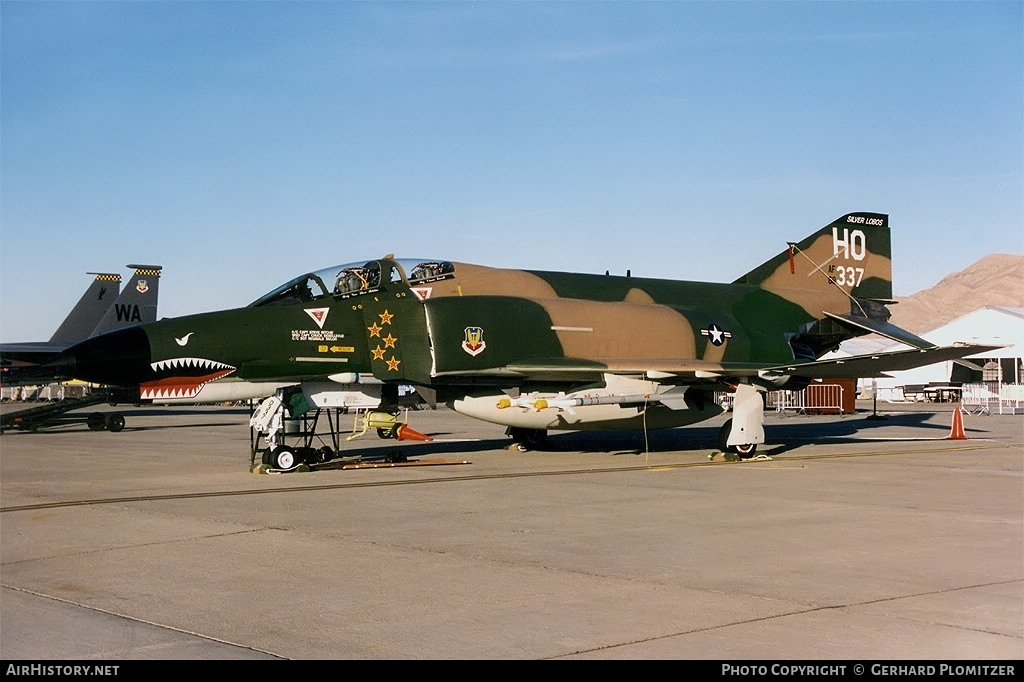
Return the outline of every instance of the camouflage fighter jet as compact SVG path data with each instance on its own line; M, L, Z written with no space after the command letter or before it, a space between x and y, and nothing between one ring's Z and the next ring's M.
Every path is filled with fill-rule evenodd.
M892 303L890 241L888 215L850 212L730 283L707 283L622 276L502 269L445 260L383 258L301 274L243 308L166 319L87 340L65 352L61 368L75 378L114 385L139 387L143 398L162 394L207 401L264 386L291 383L339 396L334 404L378 404L373 414L380 435L399 435L391 408L400 385L412 385L430 403L444 402L462 414L507 426L514 440L529 446L540 444L548 430L661 429L696 423L722 413L716 392L735 391L733 416L722 429L721 445L748 458L764 440L762 391L805 388L813 379L866 377L983 352L991 347L962 345L939 347L890 324L886 304ZM825 360L818 359L846 339L873 332L912 346L907 351ZM294 463L294 452L269 458L277 466Z

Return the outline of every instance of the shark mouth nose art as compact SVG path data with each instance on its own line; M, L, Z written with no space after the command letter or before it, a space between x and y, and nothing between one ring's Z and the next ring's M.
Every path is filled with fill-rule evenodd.
M233 373L237 368L227 364L203 358L175 358L151 363L150 367L157 378L140 385L141 399L193 398L197 395L205 384L218 380Z

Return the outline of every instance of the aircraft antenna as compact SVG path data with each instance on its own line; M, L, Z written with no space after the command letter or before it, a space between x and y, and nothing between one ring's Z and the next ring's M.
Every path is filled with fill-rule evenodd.
M804 252L800 249L796 243L788 242L791 256L794 252L798 253L808 260L816 270L826 277L827 281L833 285L853 302L861 312L863 316L868 317L866 312L856 298L836 282L835 278L829 275Z

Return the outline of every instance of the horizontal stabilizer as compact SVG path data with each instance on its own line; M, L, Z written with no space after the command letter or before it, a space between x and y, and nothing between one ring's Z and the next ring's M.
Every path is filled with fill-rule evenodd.
M825 315L839 324L847 328L858 332L863 331L870 332L919 349L928 349L936 347L934 344L903 329L887 322L845 314L835 314L825 311Z
M839 378L881 377L886 372L904 370L951 360L958 360L964 357L1002 348L1004 346L957 344L958 345L862 355L777 366L766 368L765 372L817 379Z

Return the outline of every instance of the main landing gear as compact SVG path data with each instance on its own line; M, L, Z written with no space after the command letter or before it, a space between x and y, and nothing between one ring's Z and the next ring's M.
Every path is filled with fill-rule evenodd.
M506 435L509 435L513 440L513 446L522 452L540 449L546 444L547 435L547 431L543 429L534 429L510 426L506 430Z
M745 460L753 457L757 445L765 442L763 423L764 413L764 403L760 393L755 387L749 384L739 384L736 391L733 406L733 417L727 420L719 431L719 449L724 452L733 453Z
M729 418L723 425L719 431L718 442L718 449L724 452L736 454L742 459L748 459L753 457L756 447L756 443L747 443L734 445L732 446L728 445L728 439L733 427L733 419Z

